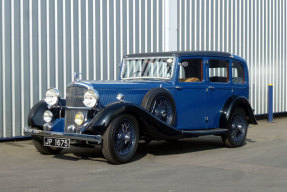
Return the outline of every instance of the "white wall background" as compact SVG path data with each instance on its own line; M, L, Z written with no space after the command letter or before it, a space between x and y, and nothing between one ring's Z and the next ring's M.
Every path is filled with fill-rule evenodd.
M216 50L234 53L246 59L249 65L250 72L251 102L257 114L267 113L267 83L274 83L274 111L279 112L287 111L286 96L287 77L286 60L286 0L136 0L0 0L0 138L23 136L23 128L26 124L29 110L32 105L43 98L46 89L50 87L57 87L65 96L65 87L72 79L72 71L83 72L82 79L116 79L118 74L118 65L122 56L129 53L148 52L156 52L176 50Z
M190 0L178 0L178 24L179 28L178 37L178 50L202 50L225 51L238 55L246 59L249 67L250 85L250 100L256 114L267 114L267 92L268 84L274 84L274 112L287 112L287 64L287 56L286 27L287 9L286 0Z

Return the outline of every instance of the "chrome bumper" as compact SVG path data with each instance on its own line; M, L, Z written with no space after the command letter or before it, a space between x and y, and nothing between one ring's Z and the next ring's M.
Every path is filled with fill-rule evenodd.
M45 131L41 130L33 129L30 127L25 127L24 130L24 134L27 135L33 135L46 136L50 136L60 138L66 138L75 140L88 141L92 142L96 142L99 144L100 144L102 140L102 136L100 135L93 135L81 134L69 133L63 132Z

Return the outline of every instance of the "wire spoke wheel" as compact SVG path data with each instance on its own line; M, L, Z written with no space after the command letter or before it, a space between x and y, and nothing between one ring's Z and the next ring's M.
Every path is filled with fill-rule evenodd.
M138 145L139 135L139 126L137 121L134 116L127 114L122 114L117 117L111 122L103 136L103 147L102 151L104 156L108 161L110 163L115 164L126 163L131 160L136 151Z
M158 118L167 123L167 124L171 124L174 115L171 102L170 101L166 96L160 96L156 98L152 105L151 112L154 115Z
M231 116L229 121L227 127L229 130L229 132L225 135L222 136L222 140L224 144L228 147L239 147L243 145L244 145L246 138L248 126L248 123L246 115L244 109L240 108L239 109L235 109Z
M242 138L245 134L247 128L247 124L246 121L244 121L243 117L240 115L235 115L234 117L233 115L232 121L231 128L232 126L231 132L231 136L234 140L238 141L242 139Z
M151 113L154 116L163 121L167 124L171 126L173 126L175 122L176 116L176 108L175 103L173 97L169 91L163 88L154 88L147 92L142 101L141 106Z
M133 124L127 119L123 119L115 129L114 132L113 137L115 144L114 149L115 147L115 151L121 156L124 156L128 154L135 144L135 129Z

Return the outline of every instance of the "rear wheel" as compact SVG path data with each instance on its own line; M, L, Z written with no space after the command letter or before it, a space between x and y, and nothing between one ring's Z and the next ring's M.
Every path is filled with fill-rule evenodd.
M39 136L32 136L32 142L37 150L42 154L47 155L54 155L60 153L63 149L61 148L47 147L43 145L43 137Z
M246 137L247 133L248 126L248 122L247 120L245 111L241 108L237 109L235 109L230 118L229 123L228 121L227 127L229 130L229 132L225 135L222 136L222 140L226 147L239 147L245 144Z
M103 147L102 151L104 156L109 163L116 164L126 163L130 161L135 153L138 145L139 135L139 126L137 121L132 115L126 114L122 114L116 118L111 122L103 136Z

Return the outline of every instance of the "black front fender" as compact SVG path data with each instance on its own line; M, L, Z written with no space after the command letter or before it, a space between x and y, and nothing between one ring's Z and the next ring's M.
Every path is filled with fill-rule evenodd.
M29 112L28 119L28 126L29 126L42 129L42 128L45 123L45 120L44 122L43 117L44 111L48 109L48 106L46 102L42 100L41 100L33 106Z
M28 126L30 126L34 128L43 129L43 125L46 123L43 119L43 115L45 111L49 109L47 103L43 100L41 100L33 106L29 112L28 119ZM62 105L65 105L65 100L62 100L62 98L59 102L60 105L56 107L54 107L50 109L52 112L54 116L53 119L58 119L56 118L64 117L65 113L65 111Z
M118 102L109 105L105 108L97 113L97 114L90 122L87 126L87 128L82 132L88 134L99 135L97 134L103 135L105 131L114 118L123 113L127 113L135 116L139 123L141 131L145 132L150 136L155 139L171 139L182 138L183 136L181 131L174 128L168 125L148 112L147 110L140 106L133 104L125 102Z
M251 124L257 124L257 122L252 109L249 102L247 98L238 96L231 96L227 101L221 111L220 122L219 127L221 128L225 128L227 124L234 109L240 107L244 109L248 118L248 122Z

